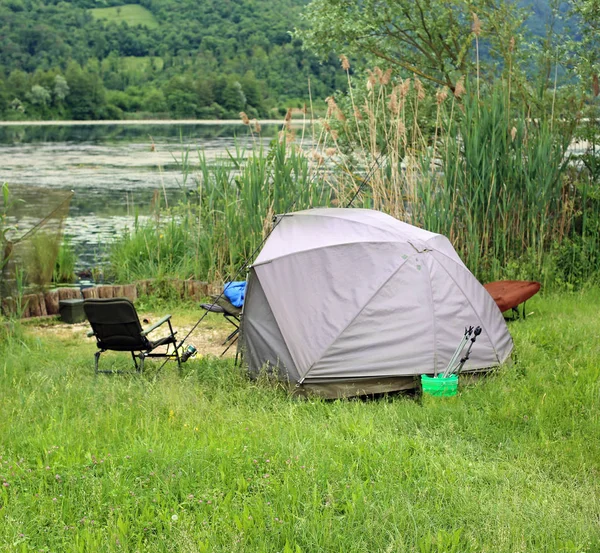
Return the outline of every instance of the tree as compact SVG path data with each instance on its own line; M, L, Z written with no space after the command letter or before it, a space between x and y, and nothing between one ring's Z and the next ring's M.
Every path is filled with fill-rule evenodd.
M38 85L33 85L30 91L27 95L27 98L31 104L37 105L41 107L45 107L50 103L51 99L51 92L46 87Z
M56 75L55 78L53 91L56 102L62 102L66 97L69 93L69 87L66 79L61 75Z
M575 54L575 67L580 77L585 81L592 80L592 86L596 89L598 89L598 76L600 72L600 2L597 0L571 0L570 3L571 12L574 16L577 28L576 31L579 40L574 41L570 41L569 45ZM599 91L595 89L594 94L598 97Z
M70 109L73 119L91 119L98 118L101 114L105 105L105 90L101 80L96 73L82 70L80 66L75 62L71 62L68 67L66 73L66 79L69 84L70 92L66 98L66 102Z
M233 112L242 111L245 107L247 101L242 86L238 80L229 79L223 90L219 103L225 108Z
M162 113L167 111L166 101L163 93L159 90L154 89L149 91L145 97L143 106L145 111L153 113Z
M491 50L500 54L509 50L510 39L515 38L525 16L517 9L514 3L501 0L366 0L359 2L352 0L313 0L307 7L304 15L309 27L307 31L296 31L297 35L304 39L305 45L323 57L333 51L338 54L355 55L361 58L368 57L390 66L396 66L439 85L445 85L453 89L458 78L466 72L473 63L473 51L475 44L475 35L486 36Z

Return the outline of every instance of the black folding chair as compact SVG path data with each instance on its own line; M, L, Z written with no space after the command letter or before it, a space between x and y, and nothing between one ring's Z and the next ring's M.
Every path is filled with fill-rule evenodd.
M95 373L106 373L125 372L123 371L113 371L99 370L99 361L100 355L108 350L130 352L137 372L142 373L144 365L145 358L175 358L181 369L181 363L180 356L177 348L175 335L170 320L172 315L167 315L146 329L142 328L135 308L132 302L124 298L114 298L110 299L84 299L84 311L92 327L92 331L88 333L88 337L95 336L99 350L95 354ZM169 334L155 341L149 339L148 334L164 324L168 322ZM167 345L167 351L162 353L153 352L157 347ZM169 354L169 348L173 344L173 352Z
M230 303L225 297L215 295L211 297L212 303L203 303L199 305L207 311L213 313L222 314L227 321L235 327L233 331L226 338L222 345L228 344L227 348L221 353L221 358L237 340L239 333L242 311L242 307L237 307Z

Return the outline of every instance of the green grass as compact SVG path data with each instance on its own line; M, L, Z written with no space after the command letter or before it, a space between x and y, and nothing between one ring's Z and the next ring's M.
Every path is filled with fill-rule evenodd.
M160 25L152 13L141 5L135 4L126 4L126 5L104 8L96 8L89 10L95 18L117 23L124 22L131 26L142 25L151 29L156 28Z
M600 290L535 299L527 304L533 315L509 326L516 345L513 365L463 388L456 398L424 398L400 396L367 401L327 401L295 399L263 383L252 383L229 362L201 358L188 363L182 376L172 367L156 378L94 377L91 371L94 346L79 335L58 340L28 327L21 336L4 339L0 346L0 549L4 551L75 551L372 552L591 552L600 550L600 383L600 320L597 316ZM194 317L193 311L175 312L175 325Z

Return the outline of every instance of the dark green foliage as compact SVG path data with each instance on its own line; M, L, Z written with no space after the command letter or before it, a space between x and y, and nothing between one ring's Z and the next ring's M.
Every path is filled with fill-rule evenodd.
M250 0L238 1L146 0L141 2L153 24L128 25L123 21L135 5L122 6L122 11L94 12L96 8L118 6L117 1L97 2L78 0L69 3L50 0L0 0L0 34L3 43L0 52L0 119L42 119L53 118L98 119L153 114L175 117L238 117L240 111L265 118L275 108L297 98L308 99L308 79L315 97L324 98L345 82L334 55L326 64L320 64L290 36L304 0ZM56 94L54 80L57 76L66 80L67 94Z

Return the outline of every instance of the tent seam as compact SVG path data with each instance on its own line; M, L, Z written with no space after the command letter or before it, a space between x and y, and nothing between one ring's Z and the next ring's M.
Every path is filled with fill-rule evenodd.
M433 298L432 275L426 263L424 263L428 273L428 281L430 294L432 317L433 341L433 361L434 373L437 374L437 357L436 338L437 340L436 331L436 322L435 303ZM423 253L429 253L428 251Z
M434 257L433 258L439 265L462 293L465 299L466 299L477 318L482 329L489 341L492 346L495 356L499 364L501 364L500 358L495 344L491 338L478 312L475 308L470 299L465 293L461 286L458 285L458 283L445 267ZM453 261L458 267L458 264L448 256L444 256Z

